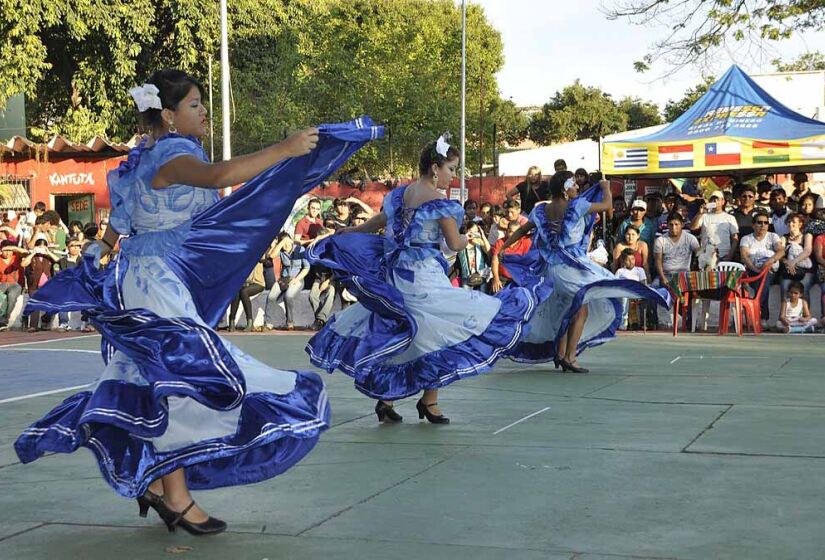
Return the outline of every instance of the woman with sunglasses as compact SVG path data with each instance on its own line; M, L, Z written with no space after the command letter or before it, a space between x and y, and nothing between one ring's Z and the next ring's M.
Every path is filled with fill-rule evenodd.
M763 328L767 328L769 319L769 295L774 276L778 269L781 261L785 255L785 250L782 238L775 233L769 231L770 219L766 212L755 212L752 218L753 233L744 236L740 243L741 262L745 265L749 276L756 276L767 268L768 270L760 300L761 321Z

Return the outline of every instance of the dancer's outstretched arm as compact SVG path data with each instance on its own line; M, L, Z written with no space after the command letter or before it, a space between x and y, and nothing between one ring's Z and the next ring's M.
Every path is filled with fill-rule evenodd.
M293 134L285 140L254 153L215 163L207 163L192 155L181 156L173 159L160 168L152 181L152 188L161 189L174 184L183 184L197 187L215 189L223 188L246 182L282 160L307 154L318 144L318 129L309 128Z
M386 214L382 211L374 215L367 221L357 226L352 226L346 227L336 230L336 234L353 233L373 233L377 232L386 226L387 220Z

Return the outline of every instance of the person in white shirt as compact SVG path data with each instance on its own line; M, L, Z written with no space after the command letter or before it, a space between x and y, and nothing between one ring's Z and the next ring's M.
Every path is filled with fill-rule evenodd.
M621 261L620 267L615 271L615 277L635 281L646 284L648 279L645 270L641 267L636 265L635 253L632 249L628 248L623 250L620 257ZM623 298L623 305L622 330L626 330L628 326L629 299ZM640 318L645 314L644 303L640 307L638 313ZM638 328L638 323L634 322L631 326L631 329Z
M746 267L749 276L758 275L763 269L768 268L767 277L765 281L765 287L762 291L760 302L761 319L763 328L767 328L769 317L769 297L770 287L773 283L773 278L785 253L783 239L775 233L769 232L770 218L766 213L758 212L753 215L752 221L754 232L744 237L740 244L741 261Z
M700 245L698 239L692 234L683 230L684 218L677 212L672 212L668 219L668 235L657 238L654 243L654 260L660 286L668 286L668 277L672 274L690 270L691 256L699 251Z
M717 190L711 193L708 204L701 206L691 224L691 230L699 233L702 246L713 245L717 248L718 261L735 261L738 249L738 226L735 218L725 211L726 200L723 193Z

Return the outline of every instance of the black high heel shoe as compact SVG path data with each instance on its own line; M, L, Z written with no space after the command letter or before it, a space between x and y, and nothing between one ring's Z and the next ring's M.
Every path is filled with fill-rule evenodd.
M553 361L554 363L555 369L559 369L561 364L562 359L558 356L557 355L553 357Z
M384 422L385 420L391 423L399 423L403 421L403 417L394 410L394 407L380 400L376 402L375 411L379 422Z
M169 511L164 502L162 496L156 494L148 490L143 495L138 497L137 502L139 506L139 516L146 519L149 508L154 509L163 519L164 512Z
M426 418L430 423L437 424L450 424L450 419L442 414L443 415L436 415L429 412L428 408L431 407L437 406L438 402L431 403L425 405L420 399L416 404L416 408L420 419Z
M564 372L583 373L589 373L589 369L577 366L563 359L560 359L560 364Z
M196 523L188 521L184 518L185 514L191 510L195 505L194 499L182 512L175 512L167 507L165 514L161 516L167 527L170 532L175 532L178 526L195 536L202 536L220 533L226 530L227 525L224 521L210 516L207 520L201 523Z

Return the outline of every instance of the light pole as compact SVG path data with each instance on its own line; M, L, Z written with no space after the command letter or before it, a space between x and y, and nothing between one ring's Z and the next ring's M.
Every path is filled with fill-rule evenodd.
M462 33L461 56L461 128L460 137L461 141L460 158L460 200L463 207L466 198L465 185L465 146L466 142L465 138L466 126L466 0L462 0Z
M228 49L228 31L227 0L220 0L221 34L221 88L222 102L223 160L227 160L231 159L231 127L230 104L230 75ZM232 191L232 187L228 187L223 190L225 196L229 195Z

